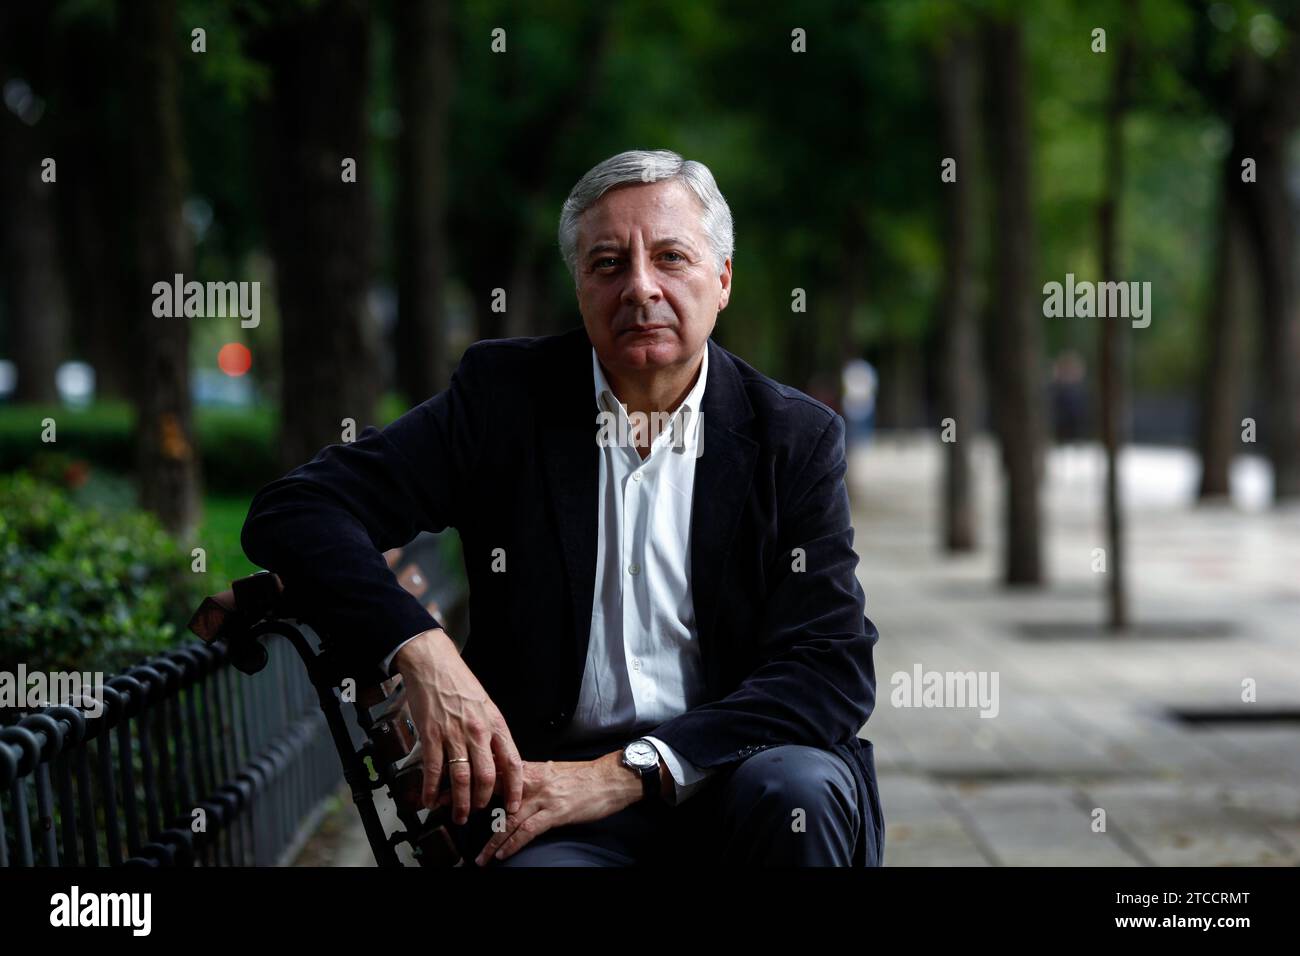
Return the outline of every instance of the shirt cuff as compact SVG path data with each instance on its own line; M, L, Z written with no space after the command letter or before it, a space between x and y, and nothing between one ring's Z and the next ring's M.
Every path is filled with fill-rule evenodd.
M391 668L393 660L400 649L422 634L427 632L422 630L420 633L412 636L404 640L395 647L383 660L381 664L383 673L391 677L394 676Z
M654 745L662 761L668 769L674 783L674 789L671 804L678 805L699 790L714 771L698 768L679 755L668 745L659 739L648 735L645 739Z

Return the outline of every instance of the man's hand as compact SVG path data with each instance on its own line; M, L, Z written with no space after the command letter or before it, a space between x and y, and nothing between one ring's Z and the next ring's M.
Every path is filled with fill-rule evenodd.
M507 814L503 830L494 834L474 862L480 866L495 855L499 860L511 856L536 837L553 827L602 819L619 811L643 798L643 788L639 776L621 764L621 749L591 761L567 762L524 762L524 796L519 811Z
M402 646L393 660L402 677L408 706L421 741L423 768L422 801L430 809L445 802L437 799L444 765L449 768L450 798L454 822L464 825L471 810L486 807L495 791L502 790L508 810L518 810L523 793L523 764L503 716L460 656L449 636L442 629L431 629ZM462 761L446 764L453 757L469 757L468 763Z

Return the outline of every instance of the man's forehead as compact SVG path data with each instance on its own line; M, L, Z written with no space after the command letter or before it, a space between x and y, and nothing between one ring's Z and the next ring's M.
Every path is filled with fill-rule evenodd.
M690 190L674 180L663 183L622 187L609 191L580 217L579 224L586 245L607 242L622 243L629 229L648 231L647 240L653 242L674 238L688 241L694 239L701 229L699 204Z
M633 234L639 234L648 247L667 245L698 247L704 237L697 207L684 206L676 209L650 208L645 215L619 216L607 212L587 217L598 207L591 207L578 228L580 236L579 248L588 252L603 248L625 248Z

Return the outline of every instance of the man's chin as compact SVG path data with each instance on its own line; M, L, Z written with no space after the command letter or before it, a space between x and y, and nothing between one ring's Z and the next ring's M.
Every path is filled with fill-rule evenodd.
M641 370L670 367L682 360L682 350L678 342L650 342L615 342L614 364L629 370Z

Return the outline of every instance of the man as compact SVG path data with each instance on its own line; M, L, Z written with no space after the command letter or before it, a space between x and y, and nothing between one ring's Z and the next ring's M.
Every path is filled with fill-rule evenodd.
M447 390L351 444L334 445L255 496L242 536L246 553L314 603L335 634L348 635L359 664L401 673L422 742L427 805L451 804L456 842L479 865L619 865L681 859L762 864L880 865L884 831L871 745L857 736L875 704L874 627L865 615L845 486L844 425L828 407L759 373L709 339L731 292L733 233L730 211L707 167L666 151L629 151L599 163L578 182L563 207L558 235L585 327L559 336L478 342L466 351ZM463 653L389 571L380 554L424 531L459 529L470 587L470 634Z

